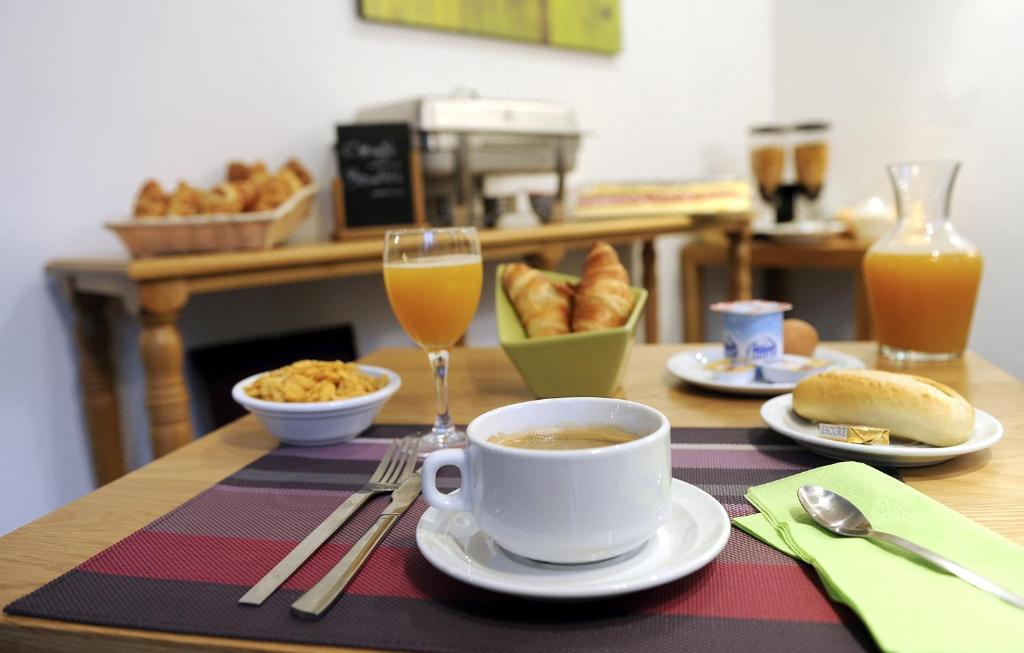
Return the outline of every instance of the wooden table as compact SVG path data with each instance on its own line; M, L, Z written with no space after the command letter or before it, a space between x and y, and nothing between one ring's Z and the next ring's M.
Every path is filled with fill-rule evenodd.
M276 442L250 415L208 435L0 539L0 605L4 605L44 584L162 515L276 446ZM971 454L940 465L903 470L903 477L910 485L1017 542L1024 545L1024 384L977 356L969 353L962 361L914 367L915 371L953 386L978 407L995 415L1005 425L1005 438L990 450ZM112 628L0 615L0 649L81 651L250 650L319 651L322 647L234 640ZM673 383L664 370L665 359L684 347L663 345L639 345L634 349L624 382L623 396L663 410L674 426L749 426L761 424L758 412L762 399L733 397L690 390ZM462 348L453 352L451 383L453 417L463 424L487 409L531 398L509 361L499 349ZM422 352L411 349L384 349L365 358L365 362L394 369L404 378L402 388L380 413L379 422L428 424L432 417L432 381ZM835 347L860 358L870 367L888 367L878 363L872 343L844 343Z
M769 275L766 281L765 299L787 301L788 294L781 272L792 269L849 269L855 271L854 300L854 333L859 341L873 338L873 327L863 279L860 272L863 256L872 243L841 237L836 237L814 244L790 244L765 240L754 240L750 243L749 264L750 269L764 268ZM703 290L704 269L708 267L729 265L729 243L710 240L699 240L684 248L681 255L684 340L688 342L701 342L705 340L704 321L707 304Z
M129 313L141 320L140 343L146 383L146 400L153 453L158 457L190 442L194 436L189 414L189 395L183 372L184 346L176 321L191 295L380 273L383 241L378 239L318 244L257 251L176 256L136 260L118 259L58 259L50 262L46 270L61 281L76 315L75 337L78 351L79 380L96 476L101 485L125 473L116 394L115 369L111 360L106 305L111 299L120 299ZM647 342L658 342L658 296L654 240L657 236L709 228L728 230L731 288L734 298L750 297L750 273L748 263L749 217L746 213L716 215L643 217L551 224L534 228L480 231L480 241L485 260L527 257L536 267L554 268L569 249L587 248L597 238L616 244L643 241L643 283L649 292L645 324Z

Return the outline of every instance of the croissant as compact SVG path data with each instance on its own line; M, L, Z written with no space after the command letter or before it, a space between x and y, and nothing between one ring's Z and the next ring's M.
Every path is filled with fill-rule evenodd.
M253 211L259 195L259 187L257 183L249 178L244 180L224 182L224 185L234 188L241 198L242 202L243 211Z
M536 270L523 263L514 263L506 266L502 276L502 284L529 336L536 337L566 334L570 331L569 319L572 290L567 284L556 284Z
M280 169L274 176L279 178L285 182L289 190L289 195L301 190L305 185L301 178L293 168L285 166Z
M267 175L267 171L266 164L261 161L255 162L252 166L240 161L232 161L228 163L226 174L226 180L231 182L246 180L256 180Z
M167 211L167 215L189 216L198 214L201 210L201 199L199 191L183 181L180 181L174 193L170 198Z
M205 214L230 214L242 212L245 204L244 198L236 186L227 182L215 186L210 192L201 194L201 212Z
M142 186L137 197L134 210L134 215L139 218L154 217L162 217L167 211L169 198L163 190L159 183L155 180L150 179Z
M284 164L286 168L290 169L299 178L303 185L307 185L312 183L313 179L312 175L309 171L300 161L295 158L291 158Z
M253 210L258 211L267 211L275 209L289 198L293 192L293 188L290 182L287 178L280 176L265 177L259 182L257 197L253 206ZM291 177L295 178L294 173Z
M620 326L626 323L632 310L634 301L633 294L629 286L629 274L620 261L614 249L605 241L596 241L588 252L584 266L582 278L576 293L572 319L572 328L573 332L598 330Z

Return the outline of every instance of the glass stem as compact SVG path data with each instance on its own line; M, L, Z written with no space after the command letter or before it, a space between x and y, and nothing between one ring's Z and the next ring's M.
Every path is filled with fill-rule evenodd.
M455 431L449 412L448 387L447 377L449 357L448 350L428 351L429 362L434 373L436 408L436 414L432 433L442 442Z

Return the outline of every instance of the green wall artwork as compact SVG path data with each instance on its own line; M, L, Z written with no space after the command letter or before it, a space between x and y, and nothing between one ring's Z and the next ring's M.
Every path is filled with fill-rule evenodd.
M610 54L618 52L621 47L619 1L614 0L359 0L360 15L366 20L495 37Z

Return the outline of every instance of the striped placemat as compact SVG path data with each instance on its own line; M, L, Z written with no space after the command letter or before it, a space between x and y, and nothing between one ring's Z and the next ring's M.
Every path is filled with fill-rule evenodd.
M847 609L829 602L811 570L734 528L722 554L700 572L656 589L597 602L551 603L526 600L472 588L435 570L415 548L415 527L426 506L422 498L407 512L333 610L317 623L300 622L289 615L288 606L336 563L388 503L384 497L371 501L261 608L238 606L237 599L371 474L391 438L408 434L413 427L380 425L352 443L316 448L280 447L59 578L4 608L11 614L132 628L254 639L418 651L490 651L494 652L600 650L673 651L861 651L875 648L865 630ZM830 462L763 428L677 428L672 431L674 476L706 490L723 504L731 517L754 511L743 498L747 488ZM453 487L456 479L438 479Z

